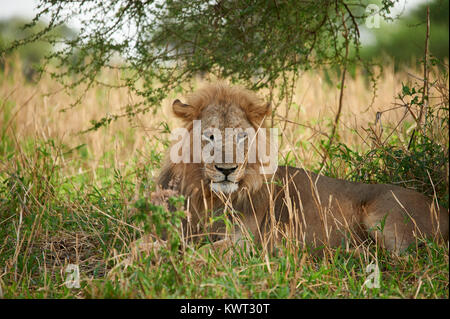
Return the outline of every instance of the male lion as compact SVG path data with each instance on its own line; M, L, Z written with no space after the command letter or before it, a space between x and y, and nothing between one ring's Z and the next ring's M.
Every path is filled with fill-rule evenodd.
M186 235L191 237L204 232L214 233L218 239L223 239L226 222L220 222L220 215L225 215L232 223L231 237L235 242L246 232L251 233L257 241L272 240L293 236L301 243L316 247L327 245L334 248L350 239L363 241L369 235L389 250L400 252L415 242L417 236L448 239L449 213L424 195L408 189L386 184L364 184L326 177L293 167L278 166L275 172L267 172L259 170L264 164L259 156L254 162L248 161L251 139L241 132L247 129L261 130L267 126L263 123L270 110L269 104L264 103L251 92L241 88L217 84L209 85L190 95L185 104L176 99L172 107L175 115L182 120L187 133L183 143L191 151L194 147L194 121L201 120L201 148L209 147L223 151L228 147L244 149L245 161L237 161L237 150L230 160L195 161L195 151L190 153L184 162L175 163L170 159L166 161L156 183L163 189L170 189L184 195L189 216L184 223ZM225 137L227 128L241 129L231 141L219 141L213 131ZM268 139L258 146L270 144Z

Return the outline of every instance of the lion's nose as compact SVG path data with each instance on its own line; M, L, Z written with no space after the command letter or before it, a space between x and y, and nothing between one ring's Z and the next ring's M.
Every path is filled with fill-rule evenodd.
M221 167L216 165L215 167L218 171L222 172L225 176L226 177L235 171L237 167L237 165L234 167Z

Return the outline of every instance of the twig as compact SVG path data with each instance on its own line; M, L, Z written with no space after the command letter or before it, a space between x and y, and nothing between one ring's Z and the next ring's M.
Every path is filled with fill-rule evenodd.
M428 80L428 51L429 47L430 27L430 12L429 5L427 5L427 13L426 34L425 43L424 56L424 60L423 89L421 102L421 106L419 115L417 119L417 123L418 129L423 129L423 126L425 126L425 122L422 126L422 119L425 113L425 119L426 119L428 104L429 87ZM408 151L415 140L415 135L417 128L415 128L412 133L408 146Z
M323 167L328 157L328 151L332 144L333 143L342 110L343 102L343 98L345 82L347 69L347 63L349 51L349 34L348 29L345 22L344 14L342 14L342 18L344 30L345 46L345 57L343 63L342 78L341 76L339 103L338 110L335 119L331 135L329 141L328 146L328 150L326 150L320 167Z
M428 54L429 48L430 26L430 10L428 5L427 8L427 17L425 46L424 59L424 80L422 98L422 106L420 111L419 120L420 124L422 120L423 115L425 114L425 118L426 116L428 103L429 87L428 82L429 82L428 75L429 70L428 69Z

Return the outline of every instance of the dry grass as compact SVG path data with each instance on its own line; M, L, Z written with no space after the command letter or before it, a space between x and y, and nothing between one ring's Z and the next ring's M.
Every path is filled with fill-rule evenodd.
M145 248L144 254L131 250L133 260L129 262L131 244L156 226L154 220L149 220L147 202L151 189L151 179L156 173L168 134L163 134L162 122L167 122L171 129L177 126L170 113L171 102L176 98L184 99L173 92L155 112L137 116L132 121L122 118L94 132L78 134L88 128L90 119L99 119L106 114L122 114L125 106L139 100L125 89L93 88L87 92L80 105L61 113L76 100L79 93L63 91L60 85L46 76L37 83L26 83L20 72L6 68L0 79L0 227L0 290L8 297L192 297L272 298L377 297L429 298L448 297L448 246L429 243L416 253L408 256L393 256L370 245L359 252L330 250L328 258L319 259L291 244L274 256L236 251L235 257L227 260L219 252L199 251L190 246L183 246L182 254L166 246ZM339 88L324 81L319 72L307 72L300 76L293 90L292 103L288 113L284 100L277 109L276 121L283 129L281 154L294 153L295 165L316 168L321 159L320 141L326 139L338 108ZM377 112L382 112L382 122L385 136L401 122L400 130L414 129L412 115L405 115L405 108L396 108L396 96L402 89L402 83L415 83L422 70L407 70L397 73L388 65L378 80L376 96L362 74L347 79L339 128L339 141L354 149L367 150L373 146L367 128L374 124ZM64 269L70 262L80 265L82 276L82 289L71 289L64 286ZM382 272L382 288L373 290L364 288L367 264L378 262ZM117 72L102 75L112 84L119 78ZM199 87L203 81L199 79L189 87ZM268 96L269 91L260 91L261 96ZM54 140L51 147L45 143Z
M172 117L170 107L175 98L183 98L174 93L164 101L154 114L139 115L131 123L124 118L115 121L108 128L85 134L77 134L90 127L90 121L99 119L107 114L123 114L125 105L139 101L138 97L132 95L125 89L115 89L95 87L88 91L81 104L64 112L79 96L79 92L64 92L60 85L45 76L36 84L27 83L19 71L6 68L0 88L0 95L2 99L2 112L6 107L12 116L7 123L4 118L0 118L0 126L14 128L14 134L19 141L30 137L38 139L53 139L65 144L70 148L86 143L90 155L89 168L93 170L98 166L103 153L113 149L118 166L127 161L138 151L161 146L154 137L161 132L161 121L167 122L172 129L176 126ZM416 80L407 73L419 75L421 70L408 70L394 74L393 67L389 66L385 70L378 81L378 86L375 97L368 81L358 72L354 78L347 79L344 97L340 131L341 141L350 146L361 146L361 138L349 129L353 129L364 136L363 128L375 123L376 113L392 108L395 102L395 97L401 90L402 84ZM307 72L300 76L295 87L287 125L284 134L293 146L298 141L315 144L330 131L329 126L337 110L340 88L326 83L318 72ZM300 148L294 150L307 166L317 161L317 155L308 148L306 152ZM405 113L403 109L388 111L385 121L392 124L398 123ZM286 104L283 100L276 116L284 127ZM110 73L103 76L113 83L119 77L117 73ZM292 151L289 144L285 144L285 148L282 152ZM192 87L201 86L202 80L198 80ZM267 90L259 93L262 97L268 96ZM12 130L7 130L7 134L11 134Z

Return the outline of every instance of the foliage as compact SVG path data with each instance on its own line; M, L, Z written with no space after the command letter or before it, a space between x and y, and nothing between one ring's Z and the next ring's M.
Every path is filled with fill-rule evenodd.
M22 66L22 70L27 80L31 80L40 68L40 63L43 61L44 57L52 51L52 46L50 43L43 41L34 41L18 48L14 53L6 50L13 42L22 39L28 38L46 26L43 22L37 22L32 27L26 28L23 27L28 21L18 18L11 18L11 19L0 21L0 52L6 51L8 53L0 59L0 69L4 69L4 62L6 58L10 63L14 60L9 57L13 54L17 54L20 58ZM49 35L55 37L55 40L63 38L68 39L72 38L75 34L73 31L63 24L49 32Z
M96 77L103 69L119 69L123 71L120 86L127 86L143 99L139 102L129 104L124 115L130 116L147 111L153 106L158 106L167 94L201 73L208 72L220 78L229 78L254 89L271 86L279 88L281 96L286 96L290 81L296 81L288 73L296 74L301 69L328 64L339 65L349 57L343 53L350 44L359 47L359 31L358 24L366 18L366 1L323 0L307 1L271 1L249 0L244 1L226 0L207 2L200 0L178 1L128 1L122 0L104 1L98 0L73 3L65 1L49 1L41 0L37 8L39 12L29 26L34 26L43 15L50 15L50 22L45 28L13 43L9 50L38 39L57 45L47 59L55 61L58 68L52 75L66 86L88 88L99 81ZM50 34L54 28L74 18L78 19L82 26L77 36L61 41ZM379 15L386 16L395 1L384 0ZM94 130L118 117L113 115L92 123Z
M375 43L370 45L364 46L361 50L361 56L365 59L374 59L380 61L387 58L395 60L396 67L408 65L414 61L418 61L423 55L424 49L424 39L426 32L426 6L429 5L430 9L430 51L433 56L443 61L449 57L449 1L443 0L436 0L423 3L409 13L391 23L382 23L380 28L370 30L375 37Z
M449 152L449 102L448 79L448 66L442 65L441 69L437 71L439 75L437 80L430 84L434 89L434 94L424 95L424 84L403 84L402 89L397 98L397 107L403 108L406 114L411 114L416 121L413 127L403 120L383 134L381 121L382 113L378 113L377 125L367 130L371 148L363 152L350 148L344 143L338 143L328 148L329 156L331 160L326 163L324 173L334 177L341 177L358 182L396 184L416 190L429 196L435 196L445 207L449 207L449 187L448 174ZM340 176L340 165L345 167L345 176ZM420 119L423 112L424 121Z

